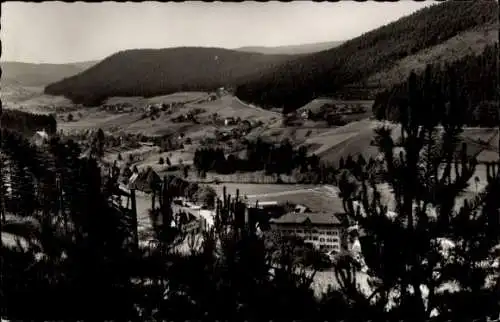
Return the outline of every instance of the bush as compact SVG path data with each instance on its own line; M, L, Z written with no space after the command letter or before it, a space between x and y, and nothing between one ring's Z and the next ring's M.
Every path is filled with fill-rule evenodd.
M204 185L200 186L195 195L194 198L196 202L200 203L210 209L213 209L215 205L215 199L217 195L215 191L212 187Z

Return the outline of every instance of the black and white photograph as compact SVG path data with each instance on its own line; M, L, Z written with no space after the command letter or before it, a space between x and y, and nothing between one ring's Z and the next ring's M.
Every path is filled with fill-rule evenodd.
M495 0L455 1L303 1L61 2L2 1L0 24L1 53L0 106L0 316L3 321L322 321L500 322L500 143L499 2Z

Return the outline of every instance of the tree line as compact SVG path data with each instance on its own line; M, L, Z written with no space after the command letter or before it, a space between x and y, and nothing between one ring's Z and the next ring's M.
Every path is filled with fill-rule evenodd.
M37 131L45 130L49 134L54 134L57 130L57 121L53 115L35 114L18 110L4 109L1 115L0 120L1 125L2 123L2 128L8 128L19 132L29 136L33 135Z
M292 175L297 183L310 184L337 184L337 175L343 170L347 170L357 177L366 164L375 176L381 164L372 158L366 160L362 155L341 157L338 164L321 161L319 157L313 154L308 156L306 147L294 148L287 139L277 144L258 139L246 142L246 149L240 154L245 157L239 157L233 154L226 155L223 149L219 147L212 147L198 148L194 153L193 164L199 175L203 177L207 172L214 172L220 174L233 174L237 172L251 172L264 170L267 175L275 175L279 179L279 175Z
M291 174L292 170L299 169L303 172L310 170L316 170L319 166L319 159L316 155L307 156L307 150L304 146L295 150L289 140L284 140L277 144L264 141L260 139L253 141L249 141L245 143L245 148L243 152L245 156L241 157L234 154L230 154L226 157L224 150L219 147L200 148L196 150L193 160L193 164L200 174L204 172L212 171L222 174L230 174L238 171L249 172L264 170L268 174Z
M460 115L468 126L497 126L500 122L500 116L498 110L497 94L498 86L497 76L498 66L498 43L491 46L487 46L481 55L470 55L455 62L442 65L428 65L424 72L420 74L413 73L412 77L418 86L429 92L428 100L432 100L436 104L442 104L444 109L453 96L457 96L460 103L458 109L454 111ZM407 81L384 91L377 95L373 107L374 116L379 119L384 119L399 122L401 117L399 110L399 104L408 104L409 98L407 89L409 85ZM425 112L425 108L416 105L411 113L417 114ZM423 119L429 115L421 115L418 119ZM439 117L445 117L442 110ZM422 100L422 104L427 103Z

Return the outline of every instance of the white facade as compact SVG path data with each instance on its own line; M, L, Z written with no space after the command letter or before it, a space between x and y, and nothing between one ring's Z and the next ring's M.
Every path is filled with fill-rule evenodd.
M291 236L296 236L302 238L304 242L312 244L316 248L328 252L332 251L336 252L340 252L342 248L342 231L341 227L331 226L314 227L300 226L290 226L280 225L275 228L284 235Z

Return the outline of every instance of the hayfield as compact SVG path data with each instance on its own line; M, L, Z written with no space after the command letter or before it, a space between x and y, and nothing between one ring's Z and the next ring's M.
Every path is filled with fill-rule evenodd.
M191 165L194 154L193 152L185 151L172 151L159 153L158 149L156 152L149 155L143 160L137 163L136 164L139 169L144 169L150 166L155 172L161 173L165 171L168 166L166 162L167 158L169 159L172 165L178 165L182 164L187 165ZM163 158L165 163L160 165L159 158ZM179 171L178 175L183 176Z
M218 114L220 118L227 118L231 117L235 118L239 117L243 120L260 120L264 122L268 122L273 118L279 118L281 114L259 108L246 105L237 98L229 95L225 95L218 99L217 100L201 104L187 104L186 107L197 107L205 109L205 113L199 114L200 118L207 117L214 113Z
M138 157L143 160L135 163L139 167L142 162L149 159L152 155L157 155L159 151L159 147L153 146L154 147L145 146L141 146L141 147L134 149L127 150L119 152L109 152L105 154L104 160L108 162L113 162L118 159L118 155L121 154L123 161L128 161L129 155L133 155L134 157Z
M304 142L309 138L313 138L328 132L332 130L330 129L332 128L315 126L315 127L308 126L296 127L286 127L277 126L277 123L273 123L268 126L264 126L256 129L245 137L250 140L254 140L260 137L265 140L275 142L279 142L285 139L289 139L293 143L300 144Z
M127 103L137 107L145 107L149 104L154 104L163 103L167 104L172 103L186 103L196 101L202 99L208 98L209 93L203 92L180 92L172 94L152 97L148 98L142 97L113 97L106 100L104 104L122 104Z
M275 201L283 203L288 202L305 205L314 212L325 212L340 213L344 212L341 199L339 198L337 194L332 191L328 191L325 187L317 186L315 188L311 187L306 189L298 189L295 191L285 191L281 193L273 193L249 196L248 197L249 202L253 203L258 201L260 202Z
M341 157L345 158L349 155L355 156L362 155L366 158L375 157L379 154L379 150L377 146L373 146L371 143L375 136L374 129L382 123L377 121L367 120L357 122L354 122L342 127L337 128L310 138L305 141L304 145L311 145L316 148L309 153L314 153L319 156L322 160L335 163L338 163ZM468 155L478 155L478 161L494 161L498 160L498 129L486 128L465 128L461 136L463 140L467 145ZM392 135L394 140L398 140L400 133L400 126L394 125L390 125L393 129Z
M349 154L353 156L362 155L366 158L378 155L378 148L371 144L374 137L374 129L381 123L368 120L362 120L364 121L354 122L342 127L337 128L317 136L306 140L305 144L309 144L317 146L316 150L309 152L316 154L324 161L337 164L342 156L345 159Z
M272 184L246 184L226 183L221 184L208 184L216 191L219 196L222 196L223 192L223 188L226 187L227 194L236 195L236 190L239 189L240 197L245 195L249 196L263 194L278 193L312 188L315 186L309 185L294 185Z
M70 114L75 115L75 120L70 122L58 119L58 128L65 132L76 131L80 131L90 129L100 128L104 130L110 130L117 127L124 128L140 119L140 113L130 113L116 114L94 108L83 108Z
M2 85L1 92L2 103L7 107L13 109L20 109L24 111L41 114L46 114L55 112L54 107L65 107L74 105L71 101L61 96L52 96L43 94L43 87L18 86L16 85Z

